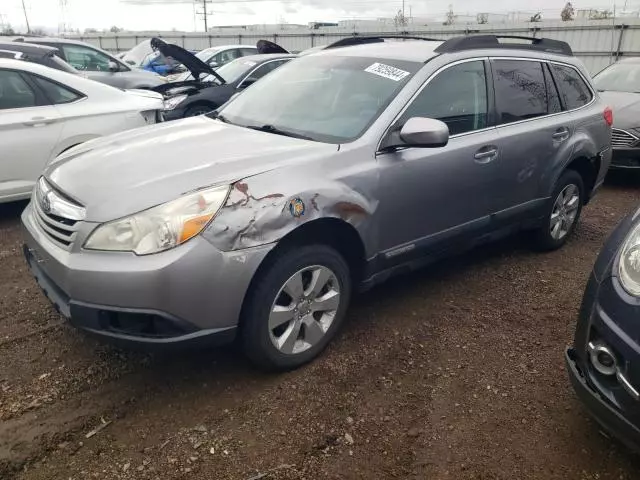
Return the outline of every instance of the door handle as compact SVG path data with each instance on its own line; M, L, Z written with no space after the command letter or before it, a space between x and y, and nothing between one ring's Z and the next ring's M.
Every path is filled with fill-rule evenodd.
M474 155L474 160L475 158L476 163L482 164L486 164L491 162L497 159L498 155L498 148L494 146L486 146L477 151Z
M568 128L564 127L559 129L552 135L553 140L561 142L564 141L568 139L570 135L570 132Z
M37 127L45 126L45 125L53 123L56 120L54 119L42 117L34 117L30 120L22 123L26 126Z

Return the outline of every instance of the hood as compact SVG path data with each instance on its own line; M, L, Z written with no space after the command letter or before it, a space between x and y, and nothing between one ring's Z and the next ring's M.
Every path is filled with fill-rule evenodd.
M640 127L640 94L628 92L622 92L606 91L600 93L601 98L612 108L614 116L614 127L626 129Z
M208 65L187 50L174 44L169 44L158 38L155 37L151 39L151 45L153 49L161 52L166 57L171 57L178 62L184 65L191 73L195 79L199 78L201 74L211 74L217 77L221 83L225 83L224 79L215 73L215 71Z
M137 129L85 143L60 156L45 169L44 175L64 192L86 207L87 221L104 222L123 217L172 200L187 192L211 185L229 184L241 179L300 161L312 161L337 151L338 146L271 134L226 124L201 116Z

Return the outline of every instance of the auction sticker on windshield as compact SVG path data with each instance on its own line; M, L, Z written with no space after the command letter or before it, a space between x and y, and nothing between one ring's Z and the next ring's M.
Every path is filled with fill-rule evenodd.
M375 63L365 69L366 72L370 73L386 78L396 81L396 82L401 80L411 73L385 64L379 63Z

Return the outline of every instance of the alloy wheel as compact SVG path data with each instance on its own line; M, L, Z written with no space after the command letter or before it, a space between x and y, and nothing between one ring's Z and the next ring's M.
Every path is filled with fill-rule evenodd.
M569 184L559 194L554 203L550 220L550 231L551 237L555 240L561 240L569 233L576 219L580 203L580 192L578 187L574 184Z
M283 354L292 355L304 352L320 342L333 323L341 302L340 285L334 272L327 267L315 265L303 268L290 277L280 289L272 306L268 322L270 338L274 346Z

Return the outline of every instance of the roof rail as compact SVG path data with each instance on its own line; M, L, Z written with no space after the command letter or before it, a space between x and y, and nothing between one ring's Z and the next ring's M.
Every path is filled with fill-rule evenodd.
M344 38L333 43L325 47L325 49L329 49L376 43L381 43L385 41L385 39L414 40L432 41L443 42L443 40L439 39L417 36L395 35L365 36L361 36L355 35L355 36Z
M570 56L573 56L573 51L567 42L543 38L538 38L519 36L497 35L472 35L474 36L456 37L448 40L434 50L438 53L449 53L466 50L477 49L488 49L497 48L540 51ZM513 39L526 41L531 43L501 43L499 39Z

